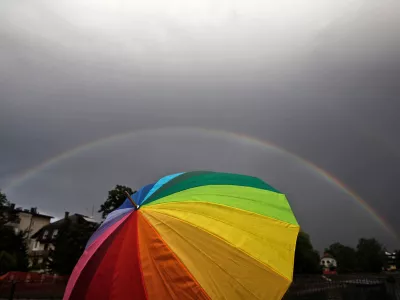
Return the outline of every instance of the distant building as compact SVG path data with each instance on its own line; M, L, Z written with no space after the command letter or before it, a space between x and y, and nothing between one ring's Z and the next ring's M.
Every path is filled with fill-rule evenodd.
M16 233L25 231L27 234L26 238L27 242L28 254L29 258L29 262L32 266L32 251L35 244L35 240L31 237L43 227L49 224L53 217L48 215L42 214L37 211L37 208L24 209L20 207L15 208L15 204L12 204L11 207L14 213L16 213L18 217L18 220L12 223L6 224L13 227Z
M328 253L324 253L324 254L320 261L320 264L322 268L324 274L336 274L337 264L337 262L333 256Z
M396 252L391 253L389 252L385 252L386 261L385 266L386 264L386 271L396 271Z
M34 262L35 265L41 265L43 270L45 267L46 260L48 257L50 250L54 250L55 248L54 244L56 239L62 232L66 228L67 222L71 222L68 224L79 224L90 223L95 224L97 223L93 218L79 214L74 214L70 216L69 212L65 212L64 218L57 221L49 224L43 227L32 236L35 241L32 251L35 257Z
M13 223L6 224L13 227L16 233L23 231L28 231L28 238L29 238L40 229L44 226L50 224L50 220L54 217L39 213L35 207L28 209L24 209L20 207L15 208L15 204L11 205L13 212L17 214L19 220Z

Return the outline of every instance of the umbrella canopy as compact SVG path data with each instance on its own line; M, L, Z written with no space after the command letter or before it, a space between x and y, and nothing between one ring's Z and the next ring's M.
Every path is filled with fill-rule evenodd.
M65 292L64 299L230 299L281 299L285 293L292 280L295 246L299 228L285 195L275 189L258 178L242 175L211 172L190 172L166 176L155 183L143 187L136 193L132 197L138 208L128 199L117 209L110 214L89 241L85 251L76 266L70 278Z

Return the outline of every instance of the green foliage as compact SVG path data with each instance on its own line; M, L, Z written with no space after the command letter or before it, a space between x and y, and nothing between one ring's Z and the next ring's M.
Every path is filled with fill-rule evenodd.
M376 273L381 271L384 265L385 260L385 256L383 246L375 239L369 239L361 238L358 243L357 248L357 259L358 267L361 272L372 272Z
M25 232L16 233L13 228L7 225L6 223L15 222L19 219L16 213L12 208L11 205L4 193L0 191L0 275L1 275L9 271L26 271L28 266L28 261L27 250L25 242L26 236Z
M17 259L14 254L11 254L3 250L1 251L0 252L0 275L2 275L8 272L9 271L17 269Z
M50 251L48 263L50 270L55 273L62 275L69 275L81 256L89 239L96 229L97 229L98 225L94 223L85 223L79 224L68 221L60 229L60 232L54 244L55 250Z
M26 271L28 267L28 260L26 242L25 244L26 232L21 232L16 234L13 228L6 226L0 226L0 253L2 253L2 257L0 265L0 274L3 274L9 271Z
M294 273L301 274L307 274L318 273L321 271L320 266L320 258L318 253L313 247L309 235L303 232L300 232L297 239L296 249L295 254Z
M106 218L108 214L120 206L126 200L127 196L125 192L127 192L131 195L135 192L129 187L121 185L116 185L114 189L110 190L108 193L108 197L104 203L101 206L98 212L102 213L102 218Z
M334 243L327 248L326 247L325 252L330 254L336 259L337 263L337 272L340 273L349 273L354 272L357 268L357 257L355 249L352 248L341 244L342 243Z
M395 251L396 255L396 262L395 260L396 264L396 269L399 270L400 270L400 250L397 250Z
M10 222L14 222L18 221L18 217L15 211L12 209L11 204L8 200L5 194L0 190L0 226L4 226L6 224Z
M7 206L11 205L10 204L8 200L7 199L6 195L0 190L0 207Z

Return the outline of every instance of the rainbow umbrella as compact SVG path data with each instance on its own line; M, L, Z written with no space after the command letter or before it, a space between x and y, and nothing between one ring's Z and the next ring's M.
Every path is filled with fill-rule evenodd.
M157 182L143 187L109 215L89 241L69 280L63 299L162 299L281 299L292 281L295 247L299 226L284 195L258 178L233 174L200 171L176 174L164 177Z

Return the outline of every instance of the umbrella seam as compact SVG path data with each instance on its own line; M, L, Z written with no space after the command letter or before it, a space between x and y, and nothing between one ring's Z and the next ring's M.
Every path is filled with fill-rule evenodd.
M116 230L122 226L128 218L130 216L126 215L124 217L125 219L118 220L117 222L111 225L116 227L114 229L111 233L110 231L109 235L101 242L98 242L97 238L88 248L84 250L84 253L87 252L91 251L90 256L86 261L82 267L80 272L79 273L75 278L74 282L70 289L70 291L67 290L69 286L70 282L69 280L66 288L67 292L68 293L64 293L63 299L70 299L70 297L73 291L76 284L81 276L84 269L93 256L103 244ZM95 247L95 250L92 251L90 247ZM70 275L70 279L74 273L75 267L74 269L71 276ZM98 244L95 245L96 241ZM82 255L80 259L81 259L83 255ZM119 224L116 223L120 222Z
M193 274L190 272L186 266L181 260L168 245L157 230L149 221L145 215L146 214L142 214L144 218L143 217L144 220L147 224L149 226L154 230L158 237L170 251L177 261L181 263L184 268L184 269L191 278L204 293L207 296L209 296L204 289L200 284L195 278ZM158 268L156 268L160 275L161 277L161 275Z
M269 203L268 206L272 206L278 210L285 212L289 212L293 214L293 212L287 199L285 195L283 194L278 194L284 196L286 201L284 202L286 203L288 207L282 207ZM196 196L205 196L209 195L216 196L228 196L224 194L210 193L206 193L202 192L204 193L200 193L192 194L190 196L191 198L195 199ZM158 205L166 203L172 203L172 201L164 202L162 202L154 203L160 200L164 199L170 196L171 195L164 197L148 203L143 206L148 207L154 205ZM252 198L240 197L229 195L230 198L232 198L244 200L256 203L260 203L260 201L256 201ZM175 194L174 198L175 197L179 197L186 198L189 196L182 195L176 195L184 191L181 191ZM174 202L189 202L187 201L173 201ZM297 223L296 217L292 216L294 217L294 221ZM199 202L197 201L190 201L193 202ZM297 224L291 224L294 225L299 225ZM254 213L259 214L259 213L254 212ZM202 188L203 186L199 187ZM251 188L254 189L256 188ZM263 191L265 190L260 190Z
M227 225L231 227L235 228L237 227L232 226L232 224L225 222L219 219L214 218L206 215L196 213L183 210L175 209L168 209L174 211L186 212L186 213L188 212L192 214L201 216L208 217L208 218L219 222ZM255 239L256 240L260 240L266 242L270 242L270 240L267 240L260 237L249 231L238 228L240 230L249 235L253 236ZM275 250L277 250L277 248L271 245L269 246ZM161 213L161 211L160 209L156 210ZM171 215L163 213L166 215ZM176 218L179 219L181 218ZM153 211L155 211L154 209Z
M163 213L157 211L153 211L153 212L169 216L170 217L183 222L187 224L211 235L226 243L241 252L252 258L258 262L262 265L279 275L291 282L292 280L270 266L259 260L258 258L254 257L245 251L234 245L230 242L215 234L207 230L197 226L185 220ZM149 210L148 207L147 210Z
M138 253L137 257L139 266L139 268L141 276L142 286L145 293L146 299L149 299L143 276L143 271L141 261L140 251L139 242L139 233L138 229L139 225L138 219L139 215L137 217L136 232L137 230L137 238L136 245ZM137 214L139 213L138 211Z
M192 243L188 241L180 234L174 229L170 226L156 217L155 216L151 216L166 226L171 230L173 231L179 236L193 247L198 251L204 256L214 263L225 273L235 281L241 286L248 292L253 295L256 299L260 299L249 290L235 278L231 275L222 267L201 250ZM173 217L171 217L177 220L181 221L180 219ZM199 229L199 228L195 226L191 226L194 227ZM186 223L190 225L189 223L185 222Z
M201 250L190 242L186 240L186 242L199 251L202 255L206 257L213 262L223 271L236 282L245 290L255 297L256 299L260 299L249 290L234 277L227 272L227 271ZM182 222L183 222L191 226L216 237L228 244L239 251L249 256L249 254L234 246L233 245L209 232L191 224L185 221L172 216L168 216ZM184 240L185 240L183 236L170 226L156 217L152 216L154 218L166 226L171 230L173 231ZM260 262L259 260L255 259L251 256L249 257L251 257L258 262L263 265L268 269L269 269L274 273L281 276L285 279L287 279L287 278L270 267Z
M162 276L160 271L152 256L150 256L152 262L154 262L155 268L156 269L158 274L159 274L161 279L164 279L163 276ZM175 298L171 296L174 295L175 297L175 294L172 294L170 290L166 284L164 280L162 282L164 286L167 290L172 299L176 299ZM154 227L149 224L145 218L142 218L146 221L147 225L148 225L155 229ZM144 216L141 212L142 217L144 217ZM142 275L143 277L143 272ZM143 281L144 283L144 278ZM139 248L139 245L138 246Z
M194 204L198 203L209 204L225 207L233 209L250 214L255 215L259 217L266 218L283 223L284 223L290 226L296 227L300 227L300 225L296 224L292 224L288 222L280 220L274 217L270 216L263 215L256 212L245 210L241 208L231 206L223 204L211 202L199 201L192 201L188 200L190 201L173 201L155 204L150 207L150 205L145 207L144 209L150 209L155 208L158 206L160 206L175 203L177 204L182 203L190 203Z
M140 260L139 253L138 242L139 238L138 233L138 228L137 223L135 227L137 234L137 240L136 242L137 246L138 254L137 258L139 266L139 270L141 275L142 282L141 284L143 288L146 299L148 299L147 292L145 288L144 283L142 276ZM115 272L112 278L113 278L112 287L110 291L111 296L112 294L113 288L116 280L115 279ZM115 264L114 263L114 268L116 267L121 258L119 255ZM126 241L126 239L123 239L121 246L122 249ZM132 212L132 213L126 220L130 217L133 218L135 217L134 213L135 211ZM137 220L137 215L136 218Z
M261 183L266 184L270 189L263 187L256 187L248 185L232 184L233 183L227 184L222 184L220 183L214 184L207 182L207 184L198 185L189 187L178 191L174 193L165 195L158 198L157 197L153 197L157 199L151 199L156 192L160 192L161 188L164 187L165 184L172 183L172 180L176 179L182 175L188 175L193 172L184 172L179 175L171 180L167 182L158 189L147 199L145 200L150 200L149 204L150 203L179 192L188 190L199 187L210 185L229 185L234 186L249 187L264 190L270 191L279 194L284 194L259 178L253 176L245 175L241 175L247 177L250 177L254 179L258 179ZM184 180L187 181L192 182L196 182L194 178L202 175L197 175ZM213 174L217 174L217 172L211 171L199 171L202 172ZM229 173L225 173L225 174L234 175L240 175L240 174Z
M170 208L168 210L185 212L189 212L189 213L193 214L210 218L210 219L215 220L224 224L226 224L232 227L236 228L231 223L225 222L222 220L211 217L206 215L193 212L186 210ZM240 230L254 237L258 240L264 241L266 242L270 242L270 240L265 239L262 237L258 236L252 232L245 230L241 228L237 228ZM148 210L159 211L164 210L159 208L156 210L149 208L145 208ZM210 204L210 203L204 202L196 202L194 203ZM298 228L300 227L298 226L293 226L293 229ZM211 203L213 206L214 205L218 206L218 204ZM274 249L276 249L276 247L270 246ZM220 206L229 207L229 208L231 207L222 205ZM242 210L241 211L245 212L247 211ZM281 243L277 242L279 243L277 244L283 244ZM188 203L190 202L186 202L184 203Z

